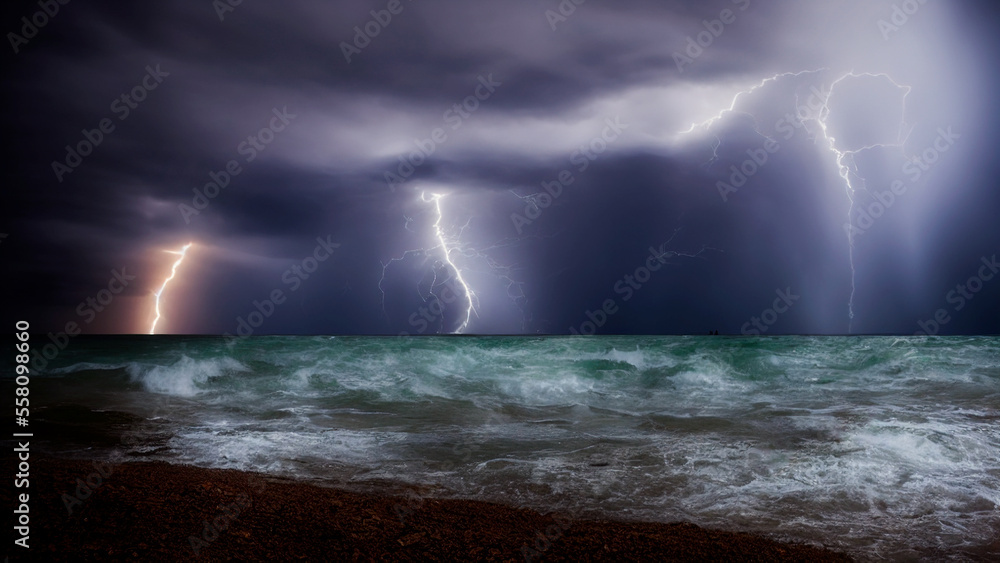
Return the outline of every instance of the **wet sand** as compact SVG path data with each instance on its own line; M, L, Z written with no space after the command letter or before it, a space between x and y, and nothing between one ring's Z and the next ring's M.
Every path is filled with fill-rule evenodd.
M785 544L754 535L705 529L686 523L669 524L582 520L480 501L423 499L415 494L398 496L400 488L388 487L385 495L353 492L239 471L207 469L162 463L134 462L115 465L32 456L30 506L30 551L15 547L8 549L10 560L173 560L182 559L219 560L454 561L459 560L518 561L611 561L634 560L677 561L850 561L846 556L804 545ZM11 487L3 487L4 506L15 506Z

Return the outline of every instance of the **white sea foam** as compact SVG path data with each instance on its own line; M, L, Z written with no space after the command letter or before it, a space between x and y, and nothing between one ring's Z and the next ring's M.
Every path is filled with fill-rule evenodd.
M248 371L247 367L232 358L226 357L198 360L182 355L180 359L171 365L147 365L134 363L128 365L128 371L133 380L141 382L147 390L154 392L187 397L193 396L201 391L200 386L204 384L209 380L223 375Z
M347 339L293 342L288 349L233 348L214 360L194 359L175 350L131 364L76 363L64 372L124 368L149 391L187 397L184 421L167 416L163 425L174 424L166 459L316 478L395 478L440 485L458 495L611 516L663 520L684 519L705 525L779 534L788 539L832 545L859 555L899 559L924 557L938 549L953 552L961 546L985 546L1000 523L1000 383L996 341L936 341L917 346L911 339L747 339L728 346L672 338L560 339L525 339L516 346L495 339ZM129 389L145 401L149 394Z

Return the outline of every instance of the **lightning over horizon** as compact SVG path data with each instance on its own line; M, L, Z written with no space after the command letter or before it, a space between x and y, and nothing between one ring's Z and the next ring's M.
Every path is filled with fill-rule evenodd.
M522 329L526 322L524 282L517 279L515 274L520 268L515 264L507 264L494 257L491 253L515 246L529 239L546 238L538 236L529 236L501 239L487 245L477 245L465 239L472 225L473 217L467 218L463 224L447 225L445 202L451 194L421 189L417 195L418 202L426 205L433 220L428 227L428 236L433 244L404 251L382 264L382 272L378 285L381 295L381 308L383 316L388 320L385 284L392 266L412 258L422 259L425 264L429 263L429 280L418 282L418 294L423 304L428 305L433 300L461 303L458 326L446 332L454 334L465 334L474 318L479 318L480 296L467 277L467 273L485 273L497 279L503 286L504 295L522 312ZM411 233L417 233L418 218L404 213L404 230ZM444 312L440 312L434 319L443 323ZM448 299L442 299L442 291L452 292Z
M912 89L908 86L902 85L886 73L857 73L850 71L835 78L826 89L819 91L814 84L810 94L821 98L818 110L812 113L811 106L801 104L796 93L796 116L802 123L815 121L819 133L833 156L839 177L843 181L848 202L848 225L854 216L857 189L853 177L860 181L860 188L867 190L865 178L859 172L856 161L857 156L866 151L881 148L903 148L910 132L906 130L906 100ZM896 88L903 92L898 135L893 143L871 143L857 148L847 149L838 147L837 140L830 132L831 100L838 85L851 78L875 78L886 79ZM713 153L712 158L706 165L712 164L719 159L718 150L722 142L719 136L710 129L729 113L737 113L737 105L742 97L748 96L768 85L784 78L797 78L804 75L828 72L827 67L814 70L781 73L763 79L758 83L735 94L729 107L700 123L694 123L687 129L677 134L676 139L701 129L714 136ZM853 321L855 317L855 303L857 270L855 262L855 242L853 232L848 229L848 255L851 288L847 306L848 322L848 334L853 333ZM773 140L755 125L754 132L769 140Z
M868 190L865 178L858 173L856 157L863 152L877 148L902 148L909 135L903 133L905 126L906 100L911 90L909 86L902 86L885 73L868 73L856 74L850 71L833 82L828 90L817 122L831 150L835 154L840 177L844 180L848 199L850 203L848 213L848 225L852 221L856 202L855 198L856 190L851 178L852 174L859 179L862 188ZM895 144L874 143L851 150L842 150L837 147L837 140L829 133L830 101L837 86L846 79L861 77L884 78L904 92L898 134ZM855 314L854 303L856 292L856 268L854 255L855 243L853 231L847 230L851 275L851 292L848 305L848 334L852 333Z
M938 333L996 333L1000 295L991 286L976 294L977 314L955 314L946 289L967 278L966 265L1000 250L1000 190L995 190L995 72L997 7L980 0L947 3L907 0L656 2L629 0L598 8L466 3L413 3L390 19L353 0L332 3L304 0L290 8L273 5L208 12L179 2L119 12L102 3L83 3L16 45L9 82L10 167L0 259L8 269L7 293L26 297L10 311L56 334L81 316L73 307L92 298L108 313L84 317L89 333L225 333L251 310L267 317L254 335L560 334L608 296L608 284L630 273L646 248L684 227L669 246L693 254L705 243L713 248L694 261L679 255L630 308L598 331L607 334L699 334L710 328L737 334L777 288L802 291L802 301L769 328L771 334L913 334L942 307L951 319ZM337 266L311 273L300 242L342 240ZM108 272L135 265L141 279L120 294L108 288ZM12 38L33 26L31 10L11 15ZM110 31L82 42L75 19ZM265 38L266 52L234 48L251 36ZM291 263L310 276L307 284L283 276ZM66 61L87 60L87 73L65 72ZM110 56L121 51L157 54L152 60ZM290 303L266 315L282 298Z
M164 281L159 290L154 293L155 299L155 317L150 328L149 335L155 335L156 326L161 317L160 304L160 299L168 284L175 278L178 269L185 257L187 252L194 244L189 242L178 251L164 250L164 252L180 256L172 265L170 275Z
M442 226L443 214L441 202L445 195L434 193L422 192L420 197L423 202L433 203L436 217L433 227L435 235L442 253L443 261L454 273L454 279L462 289L467 301L467 306L465 310L464 319L460 325L453 333L460 334L467 328L476 309L478 299L475 293L463 277L462 271L455 263L452 258L452 252L457 250L461 247L456 238L449 237ZM459 231L458 237L469 227L468 221Z
M1000 162L991 149L1000 146L1000 4L995 0L656 0L503 2L362 0L108 2L8 1L4 95L5 189L0 191L0 260L4 323L16 331L7 388L17 390L16 437L25 440L18 516L19 545L83 560L116 553L142 558L325 559L330 553L420 560L671 559L952 560L1000 561ZM130 459L144 463L108 478L102 467ZM61 501L74 517L47 518Z
M439 285L453 280L460 289L460 298L466 303L463 314L463 319L457 328L450 332L460 334L467 328L474 314L476 314L477 296L465 279L460 268L454 261L452 254L460 251L462 244L459 239L469 225L469 221L462 226L456 234L449 234L443 224L444 216L441 202L447 195L424 190L419 193L419 201L430 205L435 219L431 226L432 238L436 244L429 247L408 250L383 264L382 275L378 283L382 296L382 312L386 315L384 282L391 264L403 261L410 257L423 256L426 260L437 254L432 270L433 276L426 295L420 294L425 304ZM415 218L404 215L405 222L404 229L414 233L411 227ZM439 270L448 270L443 281L439 280Z

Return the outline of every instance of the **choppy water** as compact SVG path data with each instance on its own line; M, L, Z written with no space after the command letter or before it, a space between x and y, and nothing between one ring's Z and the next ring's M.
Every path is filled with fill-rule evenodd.
M691 522L831 546L864 559L974 559L1000 556L1000 338L795 337L397 338L260 337L229 343L220 338L79 338L32 381L35 418L63 436L60 449L123 451L130 457L255 470L340 483L361 484L386 479L439 487L436 493L619 518Z

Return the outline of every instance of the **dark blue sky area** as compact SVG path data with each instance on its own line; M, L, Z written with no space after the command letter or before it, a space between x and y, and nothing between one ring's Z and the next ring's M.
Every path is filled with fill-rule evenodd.
M976 2L771 1L477 2L245 2L233 7L224 1L179 3L11 2L4 7L4 186L0 223L5 323L26 319L40 332L149 333L160 305L156 333L264 334L609 333L1000 333L1000 192L997 188L996 11ZM179 249L193 243L167 284Z

